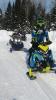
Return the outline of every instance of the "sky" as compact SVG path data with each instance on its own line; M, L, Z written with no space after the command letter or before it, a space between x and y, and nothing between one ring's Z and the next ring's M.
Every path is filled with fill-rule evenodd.
M34 0L34 1L37 6L38 2L41 2L42 6L46 8L46 12L50 12L51 8L53 7L54 3L56 0Z
M56 1L56 0L33 0L37 6L38 2L42 2L40 3L46 8L46 12L50 11L51 7L52 9L53 3L52 2ZM11 1L11 5L13 2L14 1L16 0L0 0L0 9L1 7L4 11L5 9L6 8L9 1Z
M1 7L4 11L5 10L7 6L9 1L10 1L12 5L14 3L12 2L16 0L1 0L0 1L0 9Z

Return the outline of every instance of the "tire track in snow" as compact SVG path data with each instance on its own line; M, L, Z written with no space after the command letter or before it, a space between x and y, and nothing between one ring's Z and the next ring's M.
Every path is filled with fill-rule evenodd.
M49 100L56 100L56 92L53 88L49 86L49 83L48 85L42 77L41 77L39 73L38 73L37 77L36 84L38 83L43 91L44 91L47 96L48 96Z

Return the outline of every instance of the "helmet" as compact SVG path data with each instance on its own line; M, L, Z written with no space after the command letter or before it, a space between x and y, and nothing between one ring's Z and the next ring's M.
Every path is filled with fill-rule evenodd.
M37 22L37 26L39 29L43 29L44 28L46 23L44 19L42 18L38 18Z

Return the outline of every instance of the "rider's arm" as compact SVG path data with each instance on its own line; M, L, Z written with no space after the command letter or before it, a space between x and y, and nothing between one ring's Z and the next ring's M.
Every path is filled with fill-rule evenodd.
M45 33L46 39L46 41L49 41L49 38L47 30Z

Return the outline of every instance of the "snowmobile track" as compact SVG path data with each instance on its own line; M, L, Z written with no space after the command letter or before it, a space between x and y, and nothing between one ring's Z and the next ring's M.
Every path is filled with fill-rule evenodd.
M44 91L47 96L48 96L49 100L56 100L56 91L54 90L53 92L53 88L50 87L44 80L40 75L41 74L37 74L37 79L35 80L37 85L37 83L38 83L43 91Z

